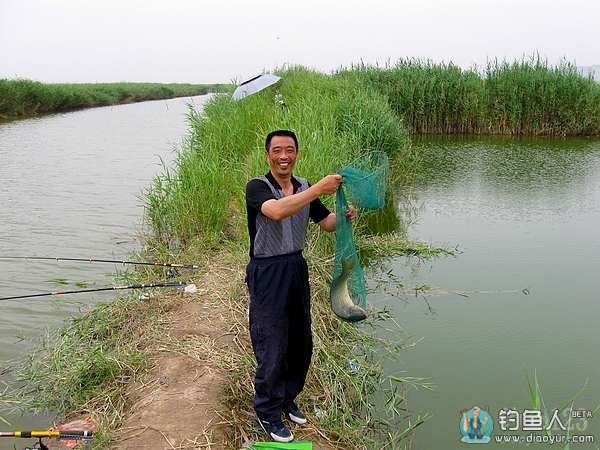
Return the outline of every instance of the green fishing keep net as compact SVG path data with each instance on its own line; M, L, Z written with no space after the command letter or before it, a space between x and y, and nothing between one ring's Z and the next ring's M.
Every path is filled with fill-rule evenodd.
M332 290L339 280L347 278L348 292L353 303L362 308L366 308L366 290L364 276L353 235L352 223L346 216L345 212L350 204L358 208L371 209L379 209L384 207L389 167L389 161L386 153L376 151L363 154L349 165L344 167L338 172L343 178L343 182L336 195L336 248L333 272ZM336 312L339 317L346 320L354 320L340 314ZM344 270L352 272L348 274L343 274ZM332 302L335 301L332 295Z

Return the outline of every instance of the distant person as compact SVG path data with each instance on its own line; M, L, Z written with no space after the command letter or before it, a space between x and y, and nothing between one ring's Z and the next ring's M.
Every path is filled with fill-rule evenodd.
M250 240L250 261L247 266L246 279L250 296L249 319L252 344L257 363L253 404L257 415L257 421L270 439L281 442L291 442L294 436L281 420L284 412L296 424L304 424L308 421L295 402L296 397L303 390L312 355L312 340L310 306L310 293L307 263L302 255L309 218L326 231L333 232L336 227L336 216L324 206L318 197L335 193L342 182L341 175L328 175L312 186L304 179L292 174L299 150L297 137L292 131L278 130L268 134L265 143L265 155L270 167L269 172L248 182L246 188L246 202ZM345 214L353 221L357 211L351 206Z

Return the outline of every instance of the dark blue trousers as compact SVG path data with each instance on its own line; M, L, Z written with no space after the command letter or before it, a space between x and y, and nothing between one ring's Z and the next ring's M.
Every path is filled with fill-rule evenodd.
M263 258L252 258L248 264L246 278L250 295L249 319L251 340L257 363L253 404L257 415L267 421L281 420L282 409L294 400L303 389L312 354L312 342L310 304L310 291L308 279L308 268L303 255L299 253Z

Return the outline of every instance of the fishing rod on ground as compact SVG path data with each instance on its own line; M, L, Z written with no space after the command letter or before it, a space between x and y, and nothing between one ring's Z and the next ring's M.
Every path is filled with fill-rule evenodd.
M184 288L184 293L193 293L197 292L196 284L187 284L183 282L164 282L162 283L136 284L119 286L115 286L100 288L94 288L75 290L61 291L41 293L4 297L0 297L0 301L5 300L22 299L61 295L82 293L106 291L111 291L133 289L165 288L173 287L176 288Z
M144 265L182 269L186 269L197 270L200 266L192 264L167 263L153 262L146 262L102 259L92 258L80 258L58 257L23 256L0 256L0 259L17 260L49 260L58 262L61 261L72 261L96 263L109 263L127 265Z
M84 449L91 449L91 445L93 438L93 432L86 430L79 430L61 431L47 430L45 431L26 431L4 432L0 432L0 437L17 438L37 438L38 442L34 444L34 447L28 447L24 450L32 450L36 449L43 450L49 450L48 446L41 441L45 438L61 440L69 440L82 441Z

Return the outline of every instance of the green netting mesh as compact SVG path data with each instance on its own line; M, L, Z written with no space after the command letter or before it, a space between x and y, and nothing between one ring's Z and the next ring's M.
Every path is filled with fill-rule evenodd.
M343 167L339 172L343 179L343 183L336 195L336 251L333 269L333 279L330 292L331 306L336 315L345 320L352 321L358 321L366 318L366 291L363 271L358 256L352 232L352 224L345 214L348 207L347 196L353 206L370 209L384 208L389 164L387 155L382 152L370 152L356 159L350 166Z

